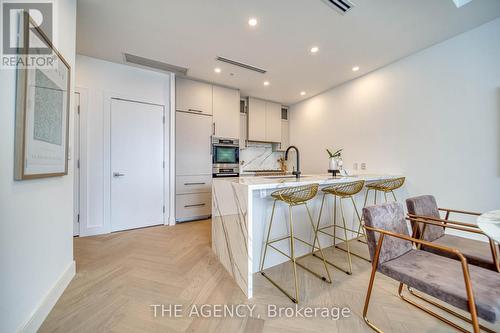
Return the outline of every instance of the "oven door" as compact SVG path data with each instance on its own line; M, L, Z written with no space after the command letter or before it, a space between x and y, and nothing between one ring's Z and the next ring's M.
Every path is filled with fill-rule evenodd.
M219 145L213 145L213 164L216 165L222 164L223 165L239 165L239 147Z

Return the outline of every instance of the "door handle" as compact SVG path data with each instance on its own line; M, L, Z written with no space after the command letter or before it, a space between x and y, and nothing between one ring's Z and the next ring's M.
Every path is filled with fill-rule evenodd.
M118 177L122 177L126 175L118 172L114 172L113 175L113 177L117 178Z

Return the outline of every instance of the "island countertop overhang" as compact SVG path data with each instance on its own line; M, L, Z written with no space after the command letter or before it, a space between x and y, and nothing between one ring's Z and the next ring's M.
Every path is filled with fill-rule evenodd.
M287 176L283 177L277 176L248 176L229 178L215 178L214 181L227 181L242 186L246 186L250 190L258 190L275 189L314 184L318 184L321 186L352 182L362 180L366 182L370 182L386 180L394 178L401 177L401 175L379 174L362 174L335 178L328 174L312 174L308 175L303 175L299 178L291 177Z

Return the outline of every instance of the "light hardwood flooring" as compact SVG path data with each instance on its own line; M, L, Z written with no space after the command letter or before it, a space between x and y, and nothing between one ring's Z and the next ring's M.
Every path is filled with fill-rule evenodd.
M283 294L259 274L255 274L255 298L248 300L217 260L210 247L210 220L180 224L173 227L154 227L93 237L75 238L74 245L77 274L41 327L39 332L301 332L371 332L361 317L370 271L370 263L353 257L353 275L349 276L342 272L329 266L334 281L331 285L321 281L298 267L302 300L300 306L327 307L349 306L352 313L351 317L338 320L319 318L266 318L267 304L289 307L295 307ZM451 328L401 300L397 295L397 283L378 274L369 311L369 319L387 332L454 332ZM185 316L181 318L154 317L152 304L181 304L187 313L193 304L256 304L253 318L201 318ZM269 269L270 274L293 290L291 268L289 262ZM346 264L345 253L329 249L327 256L340 264ZM311 269L322 270L321 262L314 257L301 258ZM366 245L359 242L351 242L358 251L366 251Z

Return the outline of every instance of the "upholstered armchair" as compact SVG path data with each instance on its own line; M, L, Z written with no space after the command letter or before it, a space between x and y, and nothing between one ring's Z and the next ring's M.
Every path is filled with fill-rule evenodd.
M384 332L372 323L367 317L370 300L375 278L377 271L399 282L398 295L406 302L420 309L453 327L463 332L467 332L462 326L417 303L411 298L403 294L403 287L413 288L452 306L470 312L470 319L439 303L432 303L443 310L472 325L474 332L486 331L491 332L495 331L480 324L479 317L491 323L497 323L500 319L500 279L498 273L476 266L468 265L467 259L458 249L415 238L409 235L408 226L402 205L396 202L364 208L363 213L370 255L372 260L372 269L365 301L363 313L365 322L374 330L378 332ZM453 259L416 248L414 243L448 253L459 260ZM427 223L427 220L418 220L418 223Z
M457 210L439 208L434 197L430 195L423 195L406 200L408 215L412 220L413 236L436 244L456 248L458 248L467 259L470 264L500 272L500 263L498 259L497 248L495 241L490 238L479 229L476 224L467 223L449 220L450 214L454 214L478 216L479 213L468 212ZM445 227L453 227L455 229L474 235L481 235L487 242L462 237L453 235L445 234ZM422 246L423 250L452 258L457 258L455 256L435 248ZM416 218L426 220L430 223L415 223ZM445 216L442 218L440 212L443 212Z

